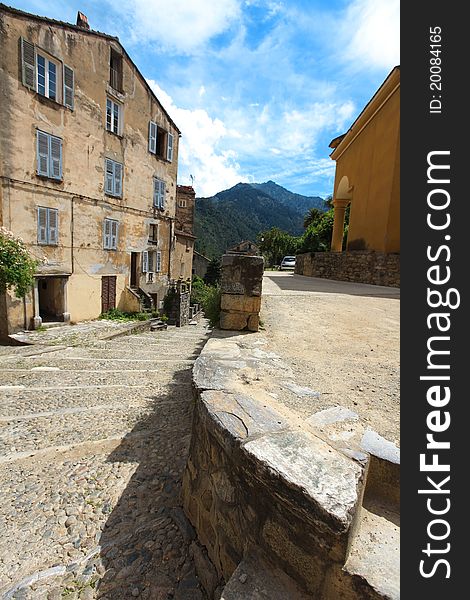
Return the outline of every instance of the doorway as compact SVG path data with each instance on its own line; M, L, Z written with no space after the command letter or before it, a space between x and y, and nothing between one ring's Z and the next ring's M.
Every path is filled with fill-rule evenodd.
M138 276L137 272L138 266L138 259L140 255L140 253L135 252L131 252L131 262L130 283L130 287L133 288L137 288L138 286Z
M55 322L64 320L65 306L65 293L66 277L43 277L38 279L38 285L39 315L43 322Z
M116 276L103 276L102 279L101 293L102 305L102 313L105 313L112 309L116 307Z

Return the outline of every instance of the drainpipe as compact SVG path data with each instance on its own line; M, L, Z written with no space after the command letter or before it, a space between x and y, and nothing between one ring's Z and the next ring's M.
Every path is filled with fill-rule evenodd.
M169 232L169 251L168 272L168 280L171 281L171 273L172 251L173 242L174 228L174 220L170 218Z

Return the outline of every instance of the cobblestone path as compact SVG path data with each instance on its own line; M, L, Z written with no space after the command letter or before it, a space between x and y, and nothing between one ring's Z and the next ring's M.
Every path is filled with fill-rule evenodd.
M5 599L103 599L198 600L202 598L189 549L194 533L181 510L180 485L191 433L191 367L209 334L206 321L202 321L196 326L130 335L106 342L86 335L81 342L75 336L73 345L3 348L0 354L0 598Z

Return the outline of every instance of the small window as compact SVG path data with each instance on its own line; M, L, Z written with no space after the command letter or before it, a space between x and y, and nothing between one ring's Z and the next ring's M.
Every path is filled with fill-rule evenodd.
M117 135L121 135L122 121L122 107L111 99L107 98L106 107L106 129L111 132Z
M37 174L46 177L57 180L62 180L62 139L41 131L37 129Z
M116 250L117 248L118 230L119 222L116 220L105 218L103 226L103 245L104 249L111 250Z
M166 159L167 157L167 132L163 129L157 126L156 152L156 155L161 158Z
M112 196L118 197L122 197L122 178L123 166L121 163L114 161L110 159L105 159L105 193Z
M122 85L123 81L123 62L122 55L115 51L116 50L110 49L110 78L109 83L112 88L122 93L123 87Z
M142 273L146 273L147 275L146 279L148 283L152 282L154 280L153 275L155 273L160 273L162 265L162 257L160 251L143 251L142 254Z
M155 177L153 179L153 204L154 208L157 208L164 211L165 205L165 182Z
M41 95L56 101L58 100L57 92L58 88L57 83L58 73L59 69L57 64L40 53L36 53L37 69L36 68L37 82L37 92Z
M148 240L153 243L157 243L158 239L158 224L151 223L149 226L149 235Z
M53 208L39 207L37 209L37 234L38 244L45 245L58 245L58 210Z
M185 208L187 207L187 203L186 199L180 199L178 203L178 207L181 208Z

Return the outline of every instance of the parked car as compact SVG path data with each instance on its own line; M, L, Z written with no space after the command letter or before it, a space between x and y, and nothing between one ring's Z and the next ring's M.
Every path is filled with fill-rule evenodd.
M280 265L279 268L280 271L285 270L291 270L295 269L296 257L294 256L285 256L282 260Z

